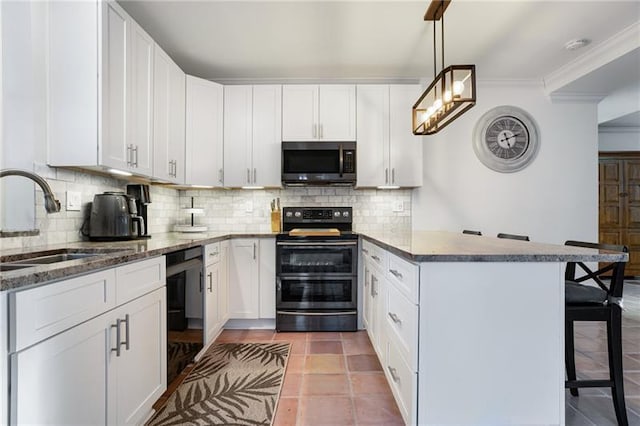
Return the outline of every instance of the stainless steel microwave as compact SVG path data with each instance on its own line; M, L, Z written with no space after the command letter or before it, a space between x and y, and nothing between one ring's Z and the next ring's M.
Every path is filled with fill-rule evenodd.
M347 186L356 186L356 142L282 142L282 183L286 186L338 185Z

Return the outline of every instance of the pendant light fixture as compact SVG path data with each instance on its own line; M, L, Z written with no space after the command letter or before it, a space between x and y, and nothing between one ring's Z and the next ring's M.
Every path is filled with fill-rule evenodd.
M432 0L424 17L424 21L433 21L433 54L434 74L435 78L413 106L412 111L412 129L414 135L429 135L437 133L469 109L475 105L476 99L475 65L450 65L444 69L444 13L451 0ZM436 76L436 24L437 20L441 20L441 71Z

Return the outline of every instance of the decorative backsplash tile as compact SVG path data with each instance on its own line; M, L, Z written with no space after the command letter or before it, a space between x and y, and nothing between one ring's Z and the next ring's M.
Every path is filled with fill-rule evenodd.
M181 209L191 206L191 197L194 197L194 206L204 208L204 214L195 217L195 223L207 226L210 231L270 232L270 201L280 197L281 206L316 206L320 207L341 206L352 206L354 214L354 231L376 231L407 232L411 230L411 190L388 190L340 188L304 188L253 190L177 190L168 186L150 185L151 203L148 207L148 229L151 234L173 231L174 225L188 223L191 217ZM107 191L126 191L127 181L108 176L89 173L83 171L49 167L45 165L36 165L35 172L46 179L63 206L60 213L46 214L43 204L43 194L36 185L36 226L40 231L40 235L0 238L1 249L26 248L49 244L70 243L85 240L80 230L89 213L90 205L95 194ZM65 196L67 191L81 192L81 211L67 211L64 207L66 203Z

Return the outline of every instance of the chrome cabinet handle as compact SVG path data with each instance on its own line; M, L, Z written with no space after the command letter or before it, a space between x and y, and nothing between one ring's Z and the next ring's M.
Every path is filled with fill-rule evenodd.
M385 184L388 184L389 182L389 175L388 171L389 172L388 168L385 168Z
M313 124L312 135L313 138L316 138L317 136L317 124Z
M319 139L323 139L323 125L321 124L319 124Z
M255 184L257 180L257 171L255 167L253 170L253 183Z
M251 176L250 172L251 173L249 168L247 168L247 183L250 184L251 182Z
M377 256L376 255L372 255L371 257L378 262L380 262L381 259Z
M223 184L223 169L221 168L218 173L219 177L218 179L221 184Z
M169 165L168 170L168 174L169 176L173 176L173 161L171 160L169 160L168 165Z
M203 291L203 272L200 272L200 277L199 290L201 294Z
M211 293L212 291L212 272L209 272L208 274L209 284L208 289Z
M390 312L388 312L388 316L397 324L401 324L402 322L398 316L394 313Z
M392 168L392 182L390 183L395 184L395 168Z
M116 323L117 324L113 324L112 323L111 328L116 328L116 346L115 348L111 348L111 352L116 352L116 357L119 357L121 353L120 348L121 342L120 344L121 336L121 332L120 328L121 320L117 318Z
M134 160L132 165L137 168L138 166L138 147L137 145L133 146L132 144L132 150L134 154L135 160Z
M369 252L367 249L363 248L362 247L362 251L366 254L370 253Z
M127 146L127 150L126 157L127 166L130 167L132 166L132 144L128 144Z
M397 374L397 370L394 368L390 366L387 366L388 370L394 382L399 382L399 378L400 379Z
M395 276L395 277L399 279L403 279L403 275L398 271L393 269L389 269L389 272Z
M256 248L256 244L254 241L253 246L253 258L255 261L256 257L256 252L257 246Z
M375 283L377 282L377 278L373 275L371 275L371 295L372 297L376 297L378 294L378 293L375 287Z
M125 345L125 349L128 351L130 348L130 327L129 314L125 314L125 320L120 322L124 322L126 323L125 330L125 341L119 344L121 345Z

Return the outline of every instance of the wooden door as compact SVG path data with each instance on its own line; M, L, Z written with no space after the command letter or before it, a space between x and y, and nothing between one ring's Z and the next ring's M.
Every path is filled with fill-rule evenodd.
M630 258L625 270L625 275L635 276L640 274L640 154L608 154L600 156L599 165L599 239L601 243L618 244L626 245L630 252Z

